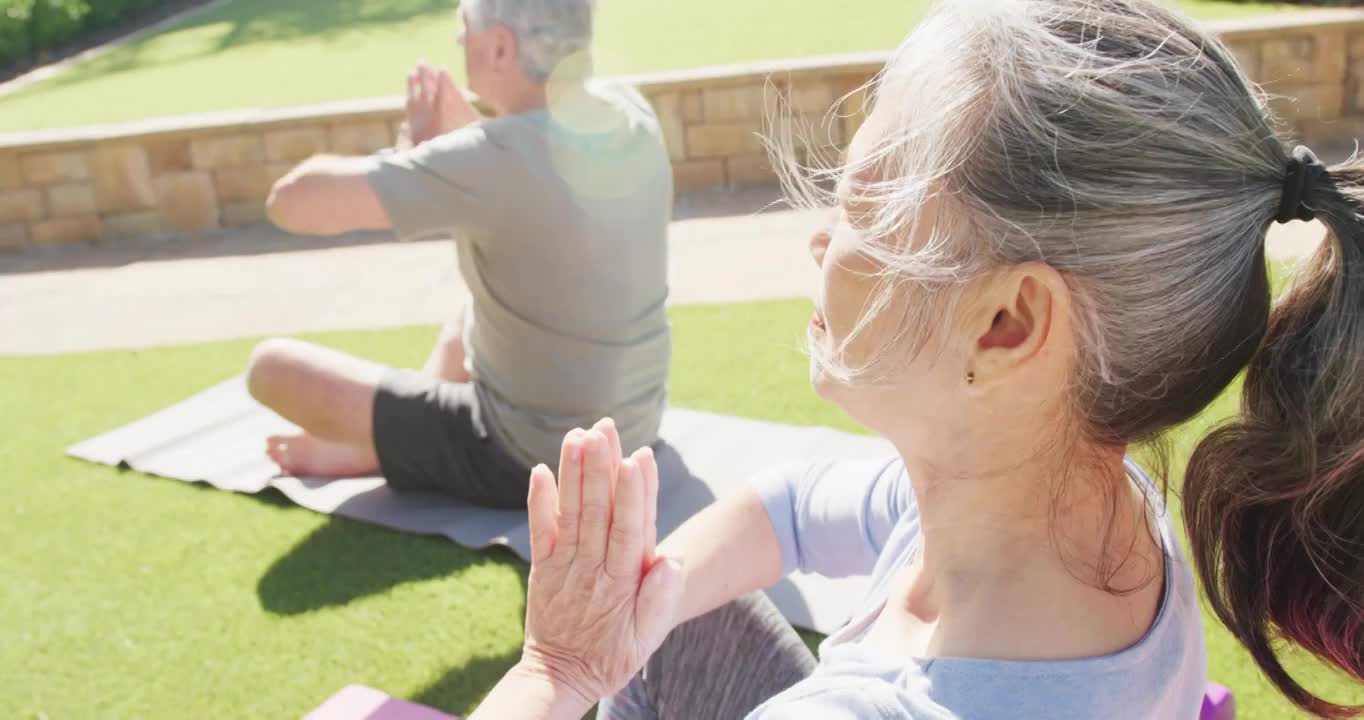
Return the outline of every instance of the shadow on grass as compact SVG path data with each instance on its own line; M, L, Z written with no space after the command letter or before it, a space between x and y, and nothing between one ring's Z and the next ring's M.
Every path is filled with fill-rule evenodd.
M378 29L430 16L433 22L450 22L452 45L456 33L454 15L459 0L246 0L228 0L223 4L192 15L164 31L121 45L90 61L75 65L51 80L17 90L10 97L17 98L126 72L162 65L180 63L253 44L296 40L302 38L329 40L343 33L364 29ZM169 36L210 26L222 26L225 31L211 40L195 42L168 40ZM179 44L187 50L182 53L167 53L165 48Z
M442 677L419 692L412 701L450 713L471 713L504 674L520 659L520 650L516 649L499 655L476 658L459 667L450 669Z
M475 551L456 545L443 538L411 535L343 518L332 518L273 564L258 582L257 591L262 607L274 615L297 615L324 608L343 606L359 598L381 593L402 584L444 577L473 566L496 563L521 564L513 553L501 548ZM526 571L519 572L524 594Z

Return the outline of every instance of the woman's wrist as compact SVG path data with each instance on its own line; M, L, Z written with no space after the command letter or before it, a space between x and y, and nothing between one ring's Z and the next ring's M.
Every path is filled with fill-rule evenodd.
M523 652L522 657L507 675L523 679L527 692L534 692L537 698L543 698L544 706L550 711L546 718L581 718L600 698L585 686L584 682L560 663L528 649Z
M526 652L518 663L511 668L468 720L580 720L597 701L577 683L533 653Z
M524 677L532 678L553 688L556 696L562 695L565 700L576 698L584 704L584 711L600 700L599 694L592 689L586 679L586 672L572 666L576 664L572 658L559 658L553 657L535 648L525 647L521 658L513 668L513 672Z

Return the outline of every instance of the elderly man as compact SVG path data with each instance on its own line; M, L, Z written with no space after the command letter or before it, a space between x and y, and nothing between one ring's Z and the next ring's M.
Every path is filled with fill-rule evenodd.
M665 400L671 334L666 316L666 231L672 204L672 173L655 114L633 89L589 78L593 0L464 0L462 44L471 88L493 109L493 118L481 118L445 72L422 64L408 77L408 121L413 147L368 157L312 157L278 182L268 202L271 220L294 234L325 235L392 228L400 237L454 236L470 299L445 328L423 372L396 370L314 345L279 339L261 343L251 358L247 381L254 397L303 429L301 434L270 438L267 451L286 473L337 478L382 473L394 489L441 492L488 507L524 508L531 466L556 462L565 432L610 415L628 448L655 443Z

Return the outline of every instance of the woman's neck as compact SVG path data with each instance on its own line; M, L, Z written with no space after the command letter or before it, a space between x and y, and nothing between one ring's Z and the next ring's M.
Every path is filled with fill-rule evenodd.
M1050 469L1041 462L998 462L999 452L950 468L902 448L920 514L921 542L913 562L897 578L898 595L891 599L919 631L916 654L1013 659L1083 657L1114 652L1132 644L1148 630L1159 603L1164 554L1149 527L1144 495L1127 480L1121 448L1089 453L1090 463ZM1104 590L1105 583L1112 589L1137 592L1122 594Z

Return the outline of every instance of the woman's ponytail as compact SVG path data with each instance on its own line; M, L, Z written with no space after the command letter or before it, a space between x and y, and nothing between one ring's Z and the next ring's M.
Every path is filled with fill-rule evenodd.
M1269 679L1300 708L1326 718L1354 717L1364 709L1326 701L1305 688L1285 669L1275 649L1277 640L1289 640L1364 683L1364 216L1364 162L1353 160L1328 170L1302 147L1287 162L1284 197L1276 219L1320 219L1330 230L1324 242L1273 309L1262 344L1249 363L1241 416L1213 431L1193 452L1182 489L1192 557L1214 612L1246 648Z

